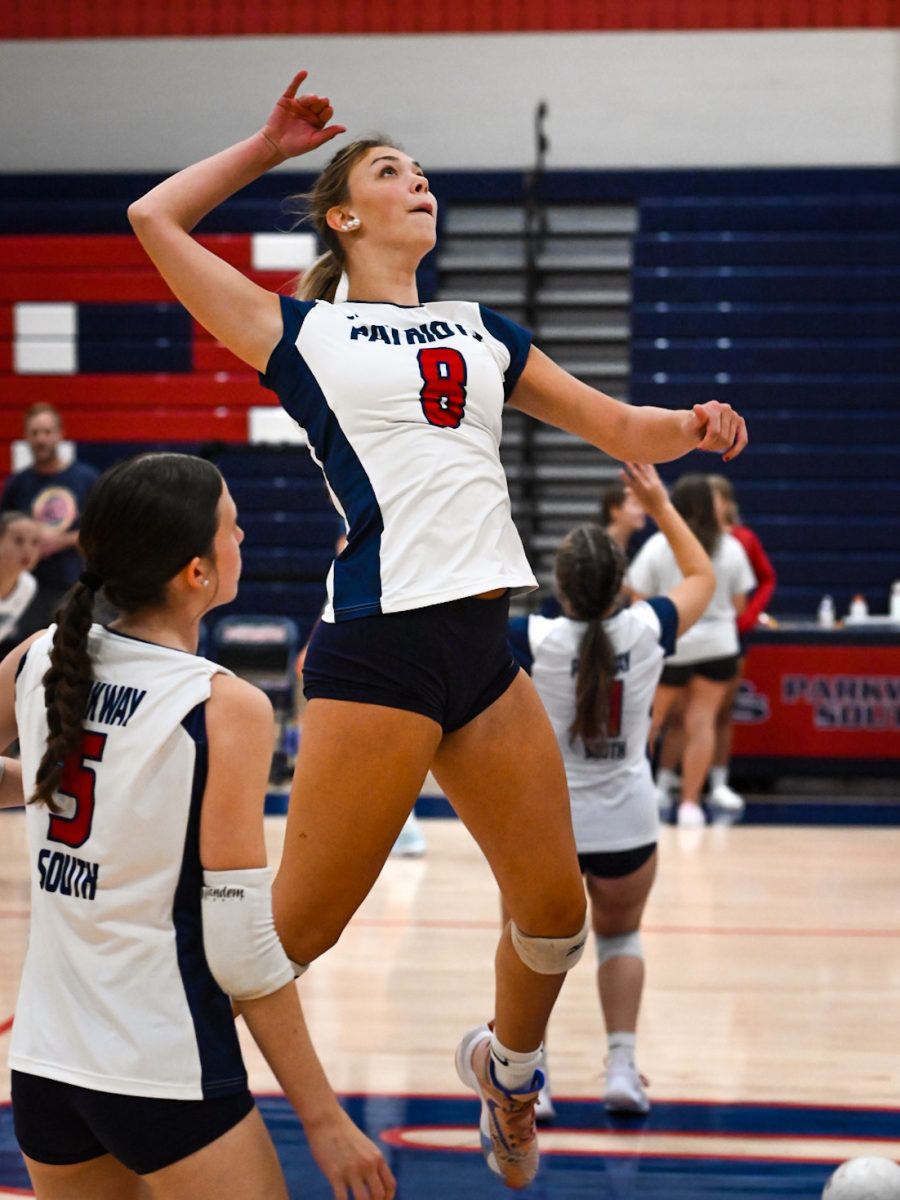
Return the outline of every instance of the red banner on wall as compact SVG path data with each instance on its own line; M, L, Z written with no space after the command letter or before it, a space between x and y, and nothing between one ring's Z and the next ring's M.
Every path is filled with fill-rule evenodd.
M900 0L568 0L495 0L490 4L475 0L352 0L340 5L302 5L293 0L267 0L267 4L249 4L244 0L217 0L216 4L177 0L164 4L149 4L144 0L6 0L0 7L0 39L229 36L286 34L465 33L540 31L763 29L895 27L900 23Z
M756 644L749 653L744 683L735 709L734 750L735 756L834 759L900 759L900 645L838 645Z

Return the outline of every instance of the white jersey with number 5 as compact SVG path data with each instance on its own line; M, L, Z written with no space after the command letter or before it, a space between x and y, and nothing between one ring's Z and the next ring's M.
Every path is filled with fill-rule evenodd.
M281 298L284 332L262 379L307 434L312 455L322 468L333 500L348 526L348 541L329 574L323 619L329 622L413 609L458 599L495 588L528 589L537 586L511 515L507 484L499 455L503 406L524 368L531 341L528 332L478 303L442 302L416 306L357 302L305 302Z
M551 618L531 616L527 628L533 680L551 720L563 756L570 796L576 844L579 853L616 852L635 848L657 841L659 821L647 751L651 705L666 653L670 653L677 629L677 610L670 599L661 597L623 609L603 623L617 660L610 700L606 750L599 756L591 755L579 738L573 744L568 733L575 716L575 688L580 649L587 623L563 617Z
M26 808L31 877L31 929L12 1035L10 1065L16 1070L92 1089L136 1096L194 1100L237 1093L247 1086L230 1003L209 972L202 942L199 825L207 762L204 711L217 665L195 656L94 626L88 636L93 678L80 748L65 763L56 815L41 803ZM52 629L29 647L16 680L16 704L25 796L31 795L48 734L42 680L49 665Z

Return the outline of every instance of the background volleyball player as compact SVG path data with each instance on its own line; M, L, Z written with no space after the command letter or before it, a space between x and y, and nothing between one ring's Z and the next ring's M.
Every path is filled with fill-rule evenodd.
M583 949L585 909L559 752L539 699L506 646L508 593L536 585L513 522L498 449L504 399L540 419L562 426L621 458L664 459L701 447L734 456L747 441L742 419L714 401L688 412L630 408L578 382L535 349L526 331L476 303L419 304L415 269L435 243L437 205L420 164L381 138L352 143L334 157L313 188L309 211L329 250L301 282L302 301L279 298L251 282L188 235L206 211L283 160L315 149L340 132L327 97L295 95L306 74L300 71L281 97L262 131L164 181L128 210L136 233L174 292L208 330L254 368L304 429L348 526L348 544L329 574L327 606L308 650L304 673L307 708L275 898L276 922L294 961L305 965L333 944L373 884L419 792L429 767L489 859L512 916L498 947L495 1025L471 1031L457 1052L459 1074L482 1095L485 1157L513 1188L527 1185L538 1167L532 1112L538 1091L541 1034L564 977ZM347 302L332 304L342 270L348 275Z
M670 546L683 579L665 595L623 607L620 592L626 559L616 540L598 524L585 524L570 532L559 547L555 563L556 586L563 616L519 618L509 624L520 661L529 667L558 739L566 771L579 861L587 887L598 960L597 983L607 1032L608 1050L604 1102L610 1110L644 1113L650 1106L635 1062L637 1021L644 980L644 960L639 930L643 912L656 872L659 817L647 750L652 701L666 655L706 609L716 584L710 558L671 502L654 469L630 463L624 478L637 501L654 520Z
M21 763L8 761L0 799L5 806L31 798L26 814L32 881L32 917L10 1052L15 1131L39 1200L287 1199L277 1155L250 1096L232 1014L230 994L304 1125L312 1152L341 1200L393 1196L394 1182L379 1152L341 1110L309 1042L290 965L274 931L261 813L275 735L271 707L263 693L196 655L200 617L236 596L242 535L232 500L218 471L208 462L180 455L151 455L115 467L94 486L84 512L80 538L89 571L73 589L53 630L36 634L0 664L0 740L20 739ZM91 623L94 594L100 584L121 615L108 629Z

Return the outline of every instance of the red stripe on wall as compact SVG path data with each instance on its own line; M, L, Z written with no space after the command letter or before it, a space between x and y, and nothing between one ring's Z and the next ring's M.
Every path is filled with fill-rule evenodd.
M131 270L109 267L94 271L83 268L68 270L64 268L57 269L0 271L0 302L81 302L86 303L173 302L174 297L160 277L148 266L147 270ZM271 291L289 291L289 283L296 277L296 273L248 271L244 275Z
M215 377L208 375L141 374L7 375L2 380L0 412L20 414L30 404L42 398L62 410L95 408L103 413L127 404L132 409L150 412L156 409L205 410L242 411L249 407L277 404L273 394L261 387L255 374L246 366L242 372Z
M220 372L237 373L247 373L247 366L222 344L211 340L198 340L193 343L192 350L192 364L194 371L208 373Z
M161 407L152 411L144 410L93 411L89 409L70 409L66 411L66 432L77 441L136 441L191 442L213 440L242 443L247 441L247 416L244 410L210 412L187 411ZM0 410L0 440L12 440L21 436L22 412ZM43 399L43 393L36 389L33 400Z
M302 5L293 0L270 0L264 5L249 5L230 0L175 0L162 6L127 0L7 0L0 8L0 39L171 36L227 36L259 34L333 34L642 29L900 27L900 0L737 0L493 0L418 0L346 0L340 5Z
M128 235L0 235L0 260L5 268L39 269L48 268L99 268L114 267L153 270L149 259L137 239ZM251 263L251 235L205 235L197 239L221 258L246 271Z

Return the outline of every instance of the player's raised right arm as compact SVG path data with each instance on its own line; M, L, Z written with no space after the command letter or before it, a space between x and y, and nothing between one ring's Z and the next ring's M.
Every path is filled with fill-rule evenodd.
M286 159L314 150L344 130L342 126L328 124L334 114L328 98L310 94L295 96L307 73L303 70L296 75L278 101L263 130L221 152L187 168L159 184L129 207L127 214L138 239L177 298L206 329L244 361L258 370L265 370L271 353L280 338L282 326L278 297L245 277L241 272L198 243L189 233L203 216L246 185Z
M683 579L669 591L668 596L674 604L678 613L678 637L684 634L700 617L709 605L715 591L716 579L712 563L704 548L678 511L673 506L655 468L647 464L626 463L623 477L644 509L655 521L670 545Z

